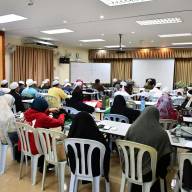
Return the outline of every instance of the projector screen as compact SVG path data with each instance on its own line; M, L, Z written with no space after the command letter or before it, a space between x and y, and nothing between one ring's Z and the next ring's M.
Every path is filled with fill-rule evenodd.
M110 83L111 81L111 64L109 63L71 63L70 66L70 79L72 83L76 81L77 79L81 79L82 80L86 83L94 83L96 78L101 80L101 83Z
M156 82L160 82L162 83L162 87L168 87L169 89L173 89L173 85L174 69L174 59L133 59L132 76L132 78L139 87L143 87L147 78L152 78L156 79Z

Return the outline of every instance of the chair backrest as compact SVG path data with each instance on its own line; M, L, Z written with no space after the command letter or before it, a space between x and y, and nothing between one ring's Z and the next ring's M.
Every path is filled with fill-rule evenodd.
M37 129L34 128L28 124L17 122L16 125L20 141L21 145L21 150L25 155L29 155L29 157L32 153L31 154L30 139L30 135L33 135L34 136L35 144L39 154L42 154L42 150L41 146L39 142L39 138L38 136Z
M74 115L79 113L81 111L75 110L77 109L70 107L66 107L65 105L64 109L65 109L67 113L71 114L75 114Z
M63 133L61 132L51 130L42 128L38 128L40 129L37 129L40 140L40 143L42 147L42 150L46 160L51 163L54 164L56 164L58 162L57 151L57 142L59 141L63 141L65 137Z
M119 152L121 165L124 167L124 171L125 175L129 182L141 185L143 184L143 177L142 160L145 152L146 154L146 151L149 155L151 160L151 165L152 176L152 180L155 180L156 178L156 171L157 155L157 151L152 147L134 142L122 140L116 140L116 144Z
M56 108L60 106L58 99L54 96L48 95L44 95L44 99L48 102L49 108Z
M85 139L72 138L68 138L64 140L65 146L65 150L68 155L69 147L73 150L75 157L75 162L76 166L75 175L81 179L85 178L83 179L91 178L93 177L92 170L92 154L94 150L95 149L99 149L100 157L100 167L97 169L100 169L100 175L104 174L103 173L103 165L105 150L106 150L105 146L101 143L97 141ZM77 145L79 145L80 155L79 155L77 147ZM85 152L86 150L86 146L89 146L87 153L86 154ZM88 168L88 172L86 172L86 167ZM87 154L87 157L86 155Z
M132 100L128 100L127 103L127 107L129 108L136 109L136 103Z
M108 120L120 122L125 123L129 123L129 119L126 117L122 115L116 114L107 114L104 116L104 120Z
M180 179L179 180L180 188L182 188L183 173L184 166L185 160L189 160L189 161L192 165L192 153L180 153L179 156L179 171ZM190 169L189 171L191 171Z
M165 130L170 129L172 129L174 125L178 124L177 123L177 120L169 119L160 119L159 123L162 125Z

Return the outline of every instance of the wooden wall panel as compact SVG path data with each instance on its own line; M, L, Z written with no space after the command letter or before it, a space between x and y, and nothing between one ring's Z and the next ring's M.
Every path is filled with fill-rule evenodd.
M5 78L5 39L4 32L1 32L0 30L0 80Z

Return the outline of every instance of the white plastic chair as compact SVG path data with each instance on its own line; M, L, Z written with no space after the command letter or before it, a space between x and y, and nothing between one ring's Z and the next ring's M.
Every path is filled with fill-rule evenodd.
M137 107L136 103L132 100L129 100L125 103L127 103L127 107L129 108L136 109Z
M185 160L189 160L192 165L192 153L180 153L179 156L179 177L180 179L177 178L177 182L178 182L176 185L176 190L174 191L179 191L179 187L181 191L182 192L187 192L182 186L183 173L184 165ZM192 191L191 189L190 192Z
M64 144L65 142L65 150L68 154L68 147L70 146L72 149L75 155L76 168L74 173L71 172L71 177L69 191L72 192L77 192L78 185L78 181L81 180L92 181L93 185L92 190L94 192L99 192L100 190L100 177L102 176L103 172L103 166L105 150L106 150L104 145L101 143L96 141L85 139L71 138L67 138L69 139L65 139ZM92 153L95 148L99 149L100 155L100 175L95 177L93 177L92 170ZM106 185L106 191L109 192L110 190L109 182L105 181L106 182L105 187ZM79 159L79 157L76 145L78 144L80 147L79 146L80 151L80 155L81 159ZM85 156L85 145L88 145L89 147L87 154L87 156ZM87 162L88 173L86 173L86 165L85 163ZM81 168L81 173L80 170L80 166Z
M77 114L81 111L76 110L75 108L69 107L64 107L64 109L65 109L67 113L76 115Z
M58 161L56 146L58 141L58 139L63 141L64 139L64 134L60 132L57 132L52 130L40 128L39 127L38 132L44 156L44 164L42 182L42 188L40 189L44 190L45 178L46 177L47 165L50 164L55 165L56 170L56 174L58 170L59 191L60 192L64 192L64 183L65 169L66 161Z
M132 183L143 186L142 187L142 192L150 192L150 189L157 178L156 177L157 154L157 151L152 147L134 142L122 140L116 140L116 144L119 152L120 157L121 167L125 166L124 167L124 170L122 172L121 185L120 192L124 192L126 181L127 179L128 183L128 191L130 192L131 190L131 185ZM145 152L149 154L151 161L152 180L149 182L144 182L143 180L142 159ZM164 181L160 179L161 189L162 192L164 191Z
M16 123L19 137L21 144L21 155L20 168L19 179L23 178L22 177L22 171L24 158L25 156L26 166L28 165L27 160L27 156L31 157L31 173L32 185L34 185L36 184L36 180L38 161L39 157L43 154L42 153L41 147L39 143L37 134L37 130L31 126L27 124L21 123ZM35 155L34 156L31 152L29 135L31 134L35 135L34 136L36 147L39 153Z
M159 123L162 125L165 130L172 129L174 125L178 124L177 123L177 120L169 119L160 119Z
M128 118L122 115L116 114L107 114L104 116L104 120L108 120L120 122L125 123L129 123L129 122Z

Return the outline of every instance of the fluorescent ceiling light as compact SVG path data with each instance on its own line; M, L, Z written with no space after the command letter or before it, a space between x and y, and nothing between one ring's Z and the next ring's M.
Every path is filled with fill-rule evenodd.
M182 42L180 43L172 43L172 45L192 45L192 42Z
M151 0L99 0L101 1L107 5L110 6L116 6L128 4L140 3L144 2L153 1Z
M154 25L165 24L169 24L180 23L182 22L181 18L177 17L173 17L175 18L163 18L159 19L149 20L136 21L136 23L138 23L140 25Z
M161 38L172 37L179 37L192 36L192 33L183 33L179 34L169 34L157 35Z
M120 48L120 45L109 45L107 46L103 46L106 48ZM121 45L121 47L125 47L125 45Z
M19 21L27 19L27 18L17 15L13 14L9 14L9 15L0 16L0 22L1 24L6 23L17 21Z
M75 32L69 29L63 28L65 29L57 29L51 30L41 31L42 33L51 34L57 34L66 33Z
M88 39L86 40L80 40L78 41L86 43L91 42L102 42L106 40L100 39Z

